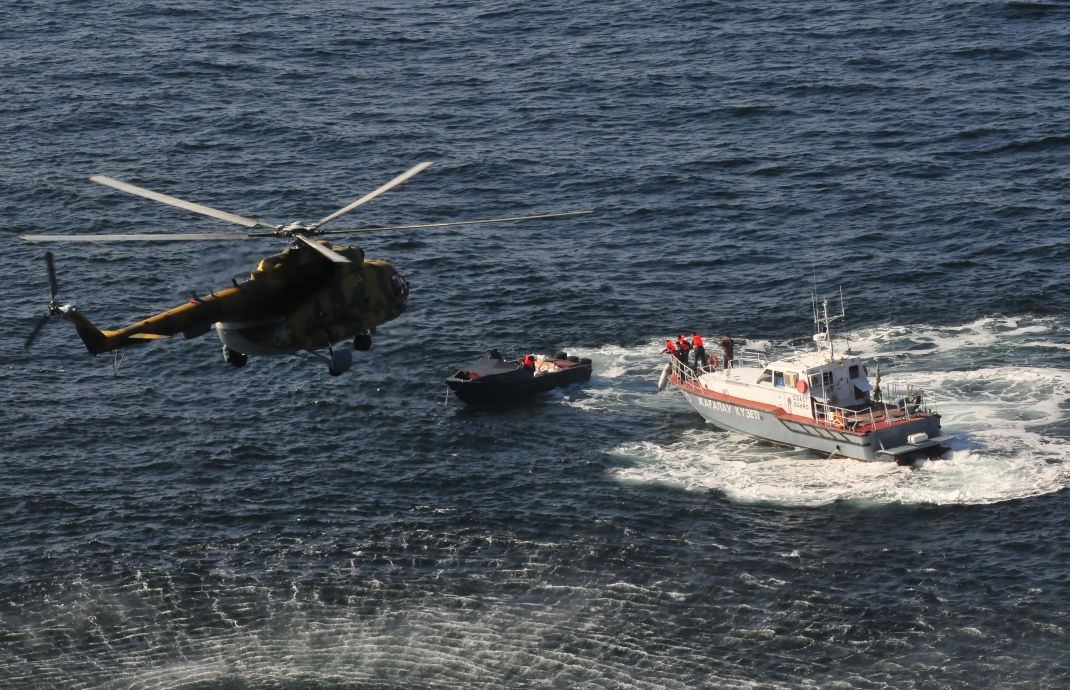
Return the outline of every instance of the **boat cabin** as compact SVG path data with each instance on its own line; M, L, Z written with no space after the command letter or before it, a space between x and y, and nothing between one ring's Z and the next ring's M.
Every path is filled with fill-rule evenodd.
M757 353L750 357L744 356L727 371L693 372L697 384L709 390L741 400L779 407L789 414L810 418L822 418L838 409L843 416L873 407L873 387L869 380L869 371L863 359L855 354L838 354L825 348L815 352L797 353L769 363Z
M862 409L872 405L872 386L868 378L869 372L861 358L855 355L841 355L829 356L826 352L795 354L773 362L760 362L758 366L737 366L727 372L721 371L700 376L701 386L737 398L781 407L790 414L814 418L816 412L829 408Z
M761 371L754 382L756 386L775 389L794 389L801 394L809 393L814 398L831 405L842 407L864 406L869 404L872 387L868 380L868 369L858 356L847 356L824 362L807 361L817 358L810 355L780 360L769 364Z

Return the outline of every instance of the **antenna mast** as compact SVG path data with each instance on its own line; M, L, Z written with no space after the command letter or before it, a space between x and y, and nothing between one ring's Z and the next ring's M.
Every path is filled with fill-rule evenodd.
M846 355L852 355L848 332L846 327L845 310L845 304L841 285L839 289L841 304L841 316L843 319L842 324L843 330L843 334L847 347Z
M896 367L897 363L897 355L895 347L894 333L892 331L893 327L892 322L892 313L890 301L888 297L887 303L889 322L888 320L889 328L889 341L892 347L892 370L893 374L896 378L892 380L898 383L898 376Z
M815 324L817 331L814 336L814 340L819 352L821 351L821 343L827 344L829 361L832 361L834 354L834 344L831 335L831 323L838 319L842 320L845 319L845 312L841 310L841 314L829 316L828 311L828 299L822 301L822 308L820 317L815 314ZM850 353L848 343L848 355Z
M813 281L814 287L812 291L812 308L815 325L815 334L821 332L821 331L818 325L819 319L816 301L817 282L816 277L816 261L814 257L813 251L811 251L812 266L813 272ZM820 352L820 346L815 337L815 346L819 354Z

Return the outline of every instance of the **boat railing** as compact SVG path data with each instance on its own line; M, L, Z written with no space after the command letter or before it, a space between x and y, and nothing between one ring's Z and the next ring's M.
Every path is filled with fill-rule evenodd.
M670 356L670 362L672 369L672 373L683 383L695 386L702 387L699 378L703 375L715 371L714 367L710 366L701 366L697 368L683 362L675 356Z
M897 382L889 382L881 386L881 399L878 404L884 408L886 420L899 419L912 419L923 413L932 413L934 409L934 401L932 395L910 384L901 384Z
M744 366L750 363L758 368L765 369L768 365L768 361L763 351L751 350L742 350L734 361L734 365Z
M874 426L875 422L872 408L867 408L860 410L837 407L814 398L815 421L830 428L843 429L850 431L856 431L861 428Z

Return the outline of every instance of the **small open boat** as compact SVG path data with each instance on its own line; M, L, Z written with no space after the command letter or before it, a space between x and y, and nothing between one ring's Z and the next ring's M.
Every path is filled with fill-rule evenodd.
M523 367L520 360L506 361L498 357L482 358L445 379L447 385L465 404L477 404L524 397L574 383L588 381L592 373L591 359L569 356L564 352L559 352L552 357L537 357L534 373Z

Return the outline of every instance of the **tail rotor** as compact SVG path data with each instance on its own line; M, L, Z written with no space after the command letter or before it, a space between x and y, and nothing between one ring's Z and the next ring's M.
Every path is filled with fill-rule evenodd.
M48 313L44 315L39 319L30 335L24 344L24 348L28 350L31 346L47 322L54 316L61 316L62 312L59 305L56 300L58 291L58 287L56 279L52 252L46 252L45 259L48 273L50 300L48 307Z

